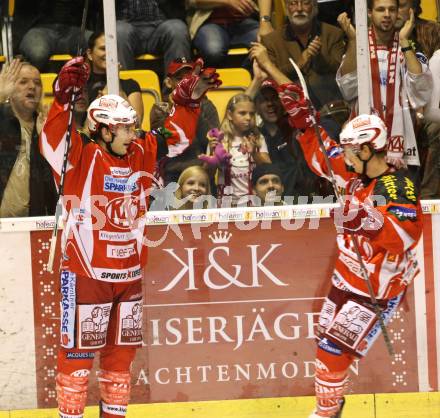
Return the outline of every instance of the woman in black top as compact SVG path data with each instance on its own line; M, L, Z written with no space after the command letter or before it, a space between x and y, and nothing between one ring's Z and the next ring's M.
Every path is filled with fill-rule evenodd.
M89 104L100 95L107 94L106 67L105 37L103 32L95 32L89 39L88 43L87 56L91 69L90 77L87 84L88 96ZM120 79L120 90L119 95L127 99L127 100L134 108L139 118L139 126L142 126L143 114L144 112L140 86L134 79Z

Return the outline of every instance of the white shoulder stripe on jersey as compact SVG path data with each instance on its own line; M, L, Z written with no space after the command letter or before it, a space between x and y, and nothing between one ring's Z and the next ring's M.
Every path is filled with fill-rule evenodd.
M64 158L65 145L66 133L64 134L63 138L58 145L56 149L53 149L49 143L44 129L41 134L42 153L53 169L58 175L61 175L61 171ZM67 171L74 167L68 161Z

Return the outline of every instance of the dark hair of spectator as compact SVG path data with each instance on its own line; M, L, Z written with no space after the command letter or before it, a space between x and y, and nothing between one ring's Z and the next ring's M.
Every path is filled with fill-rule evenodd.
M440 25L435 22L428 21L422 24L417 25L416 29L417 33L417 39L423 53L430 59L436 50L440 48Z
M283 178L283 174L281 170L276 164L270 163L264 163L262 164L256 165L252 172L251 178L252 186L255 187L257 183L260 178L266 175L275 175L279 177L281 182Z
M421 4L421 0L412 0L412 8L414 11L415 17L418 18L422 12Z
M88 41L88 47L91 51L95 46L96 40L105 35L104 31L95 31L90 37Z
M367 0L367 6L368 10L372 10L373 6L374 8L375 1L379 1L377 0ZM399 0L395 0L396 6L399 7Z

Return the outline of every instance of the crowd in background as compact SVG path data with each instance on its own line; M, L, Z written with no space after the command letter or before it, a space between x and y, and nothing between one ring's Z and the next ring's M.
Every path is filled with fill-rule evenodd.
M163 65L158 71L163 89L161 102L156 103L148 114L143 107L140 85L133 79L120 80L120 93L136 110L140 127L144 118L149 118L151 128L166 136L162 126L173 106L171 93L185 76L195 70L197 57L202 57L206 66L219 68L230 65L229 48L246 47L250 51L241 64L252 73L252 81L245 92L233 96L228 102L225 115L219 115L215 105L207 98L203 99L195 135L189 146L157 163L157 183L166 190L169 184L177 183L174 203L162 198L156 191L154 209L190 209L194 208L311 203L332 194L331 185L317 176L307 165L296 140L297 130L289 124L279 97L282 88L268 78L265 68L271 62L293 81L298 80L289 59L294 59L304 75L312 103L320 112L320 123L336 141L344 122L356 114L357 87L353 1L284 0L285 23L274 28L272 24L273 5L271 0L191 0L187 1L137 0L115 0L118 56L121 70L139 68L136 56L146 53L160 55ZM0 217L14 217L51 215L55 212L56 192L49 169L39 153L37 140L47 110L41 107L42 87L40 73L52 70L50 56L54 54L76 55L84 1L45 0L32 4L17 2L13 28L14 51L19 57L2 66L0 79ZM440 199L440 51L440 28L437 23L421 19L420 0L382 0L369 2L369 8L395 3L395 13L377 11L370 20L376 37L369 49L378 51L377 75L372 71L372 104L388 123L390 142L388 157L393 164L407 164L420 185L422 199ZM86 88L75 107L76 128L84 130L87 105L106 91L106 60L102 2L90 0L82 49L92 70ZM398 44L399 49L396 90L388 91L390 68L381 71L382 63Z

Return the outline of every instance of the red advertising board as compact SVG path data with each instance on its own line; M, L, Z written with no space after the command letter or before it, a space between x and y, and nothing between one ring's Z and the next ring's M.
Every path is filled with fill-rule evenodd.
M159 244L150 248L148 265L145 270L143 323L144 345L137 354L132 373L132 403L211 400L312 395L313 389L315 344L313 336L321 304L330 286L330 277L336 252L334 225L329 219L320 219L318 224L310 219L300 228L292 227L293 221L275 220L269 222L230 222L203 224L174 224L165 222L149 227L148 239ZM365 360L354 364L351 371L355 378L349 390L354 393L419 391L414 299L412 288L388 327L396 354L391 360L380 338ZM31 235L33 270L38 400L38 408L56 406L54 386L59 315L58 276L45 271L49 231L33 231ZM90 404L97 403L97 387L92 377Z

